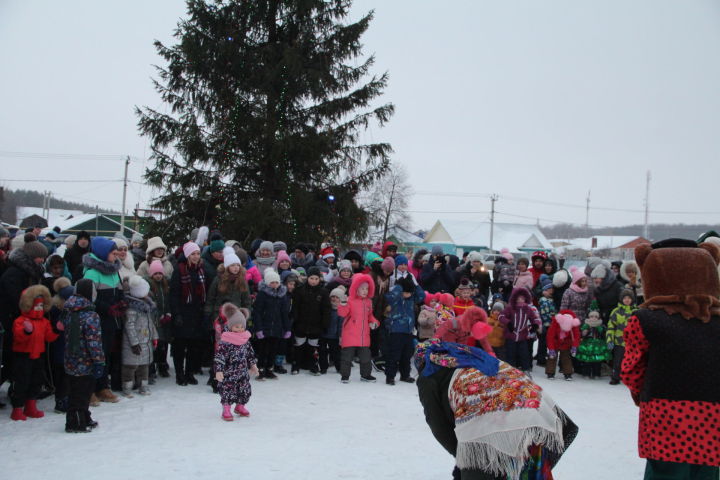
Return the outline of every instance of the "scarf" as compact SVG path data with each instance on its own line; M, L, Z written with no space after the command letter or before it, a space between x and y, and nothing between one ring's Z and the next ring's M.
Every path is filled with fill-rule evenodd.
M226 331L221 334L221 341L223 342L232 344L237 346L241 346L248 342L251 336L250 332L246 330L241 332L236 332Z
M577 283L573 283L569 288L574 291L578 293L585 293L588 291L588 287L584 287L582 288L577 285Z
M486 375L492 376L497 374L499 362L496 358L490 355L482 349L449 342L443 342L437 339L431 339L418 345L416 352L416 366L420 365L419 371L422 371L422 376L430 376L436 372L441 368L473 368L482 372Z
M193 302L193 294L198 296L202 304L205 303L206 299L205 282L205 274L203 266L201 262L199 262L194 266L189 266L187 262L178 263L179 274L182 291L182 298L187 306ZM195 270L197 274L197 282L194 287L194 293L193 290L192 279L190 273L191 270Z
M268 266L273 265L276 259L274 255L270 257L256 257L254 261L255 261L256 264Z
M667 314L671 315L679 313L686 319L696 318L700 319L703 323L708 323L713 315L720 315L720 300L714 296L708 295L667 295L653 297L644 302L640 307L652 310L664 310Z

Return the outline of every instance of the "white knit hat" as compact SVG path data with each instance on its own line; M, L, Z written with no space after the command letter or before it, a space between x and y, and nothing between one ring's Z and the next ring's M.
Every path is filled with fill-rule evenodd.
M343 303L347 301L347 299L346 290L344 286L340 285L331 291L329 296L332 297L336 297Z
M268 285L273 282L280 282L280 275L274 270L270 268L269 268L265 270L264 275L264 282L267 286Z
M139 298L145 298L149 294L150 288L148 282L144 280L141 276L137 275L133 275L129 280L128 284L129 286L129 292L132 297Z
M232 247L225 247L223 250L223 263L225 268L226 268L232 265L237 264L242 266L242 263Z

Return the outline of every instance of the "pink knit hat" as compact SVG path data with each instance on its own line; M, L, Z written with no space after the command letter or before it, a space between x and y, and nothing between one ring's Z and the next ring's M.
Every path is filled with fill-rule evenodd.
M586 277L585 273L582 270L575 266L571 266L573 267L570 267L570 271L572 278L572 284L578 283L577 282L582 279Z
M163 273L164 275L164 269L161 261L156 259L152 261L149 267L149 272L151 276L157 273Z
M196 243L192 242L187 242L182 247L184 255L187 258L192 254L197 251L200 251L200 248Z
M500 254L509 262L513 261L513 256L510 252L508 248L502 248Z
M382 262L381 267L384 273L388 275L389 275L394 271L395 267L395 262L393 258L394 257L387 256Z
M291 262L291 260L289 256L286 251L282 250L281 250L277 252L276 257L276 261L278 265L281 261L286 261Z

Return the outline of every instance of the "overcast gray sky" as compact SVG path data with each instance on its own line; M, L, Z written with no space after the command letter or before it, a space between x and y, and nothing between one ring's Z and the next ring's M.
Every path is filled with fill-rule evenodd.
M591 189L591 225L642 224L646 170L652 170L650 222L720 222L720 207L716 201L720 165L720 3L711 0L507 1L355 0L353 18L372 8L377 15L364 39L366 54L376 53L376 72L390 71L390 84L383 99L396 104L396 115L385 129L372 128L364 140L391 141L395 150L393 160L405 164L415 195L411 202L415 227L430 228L437 218L487 219L491 192L499 195L497 220L524 223L585 222L585 198ZM129 178L140 183L148 143L137 134L134 105L146 105L165 110L151 84L152 64L160 62L152 44L155 38L167 43L179 17L186 11L181 0L102 2L95 0L0 0L0 183L11 188L52 189L58 197L120 208L123 162L112 157L67 158L13 155L7 152L133 156ZM144 205L153 192L139 183L130 184L128 206ZM112 180L88 183L11 182L7 179Z

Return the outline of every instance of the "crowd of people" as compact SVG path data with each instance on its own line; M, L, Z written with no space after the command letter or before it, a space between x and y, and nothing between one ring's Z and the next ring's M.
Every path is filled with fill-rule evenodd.
M206 368L208 386L220 395L224 420L249 415L250 374L262 381L305 371L318 376L334 370L344 384L350 381L353 363L359 363L360 381L375 382L374 372L384 374L386 385L414 381L410 364L416 344L432 338L475 346L529 374L535 361L553 379L558 367L568 381L577 369L590 378L600 377L603 363L612 371L610 384L617 384L624 350L623 330L643 291L637 265L590 258L585 270L560 268L557 261L542 250L518 259L505 249L490 271L477 251L460 258L435 245L430 251L402 252L391 242L341 252L329 243L318 246L255 239L248 247L204 226L191 232L186 243L171 249L158 237L92 237L86 232L65 236L56 229L42 235L39 228L17 233L12 239L6 230L0 231L0 318L2 325L2 381L12 381L8 392L14 421L44 416L35 403L43 395L55 394L55 412L66 414L67 432L88 432L98 424L90 416L89 405L118 401L120 396L149 395L156 380L171 376L170 360L177 386L195 385Z

